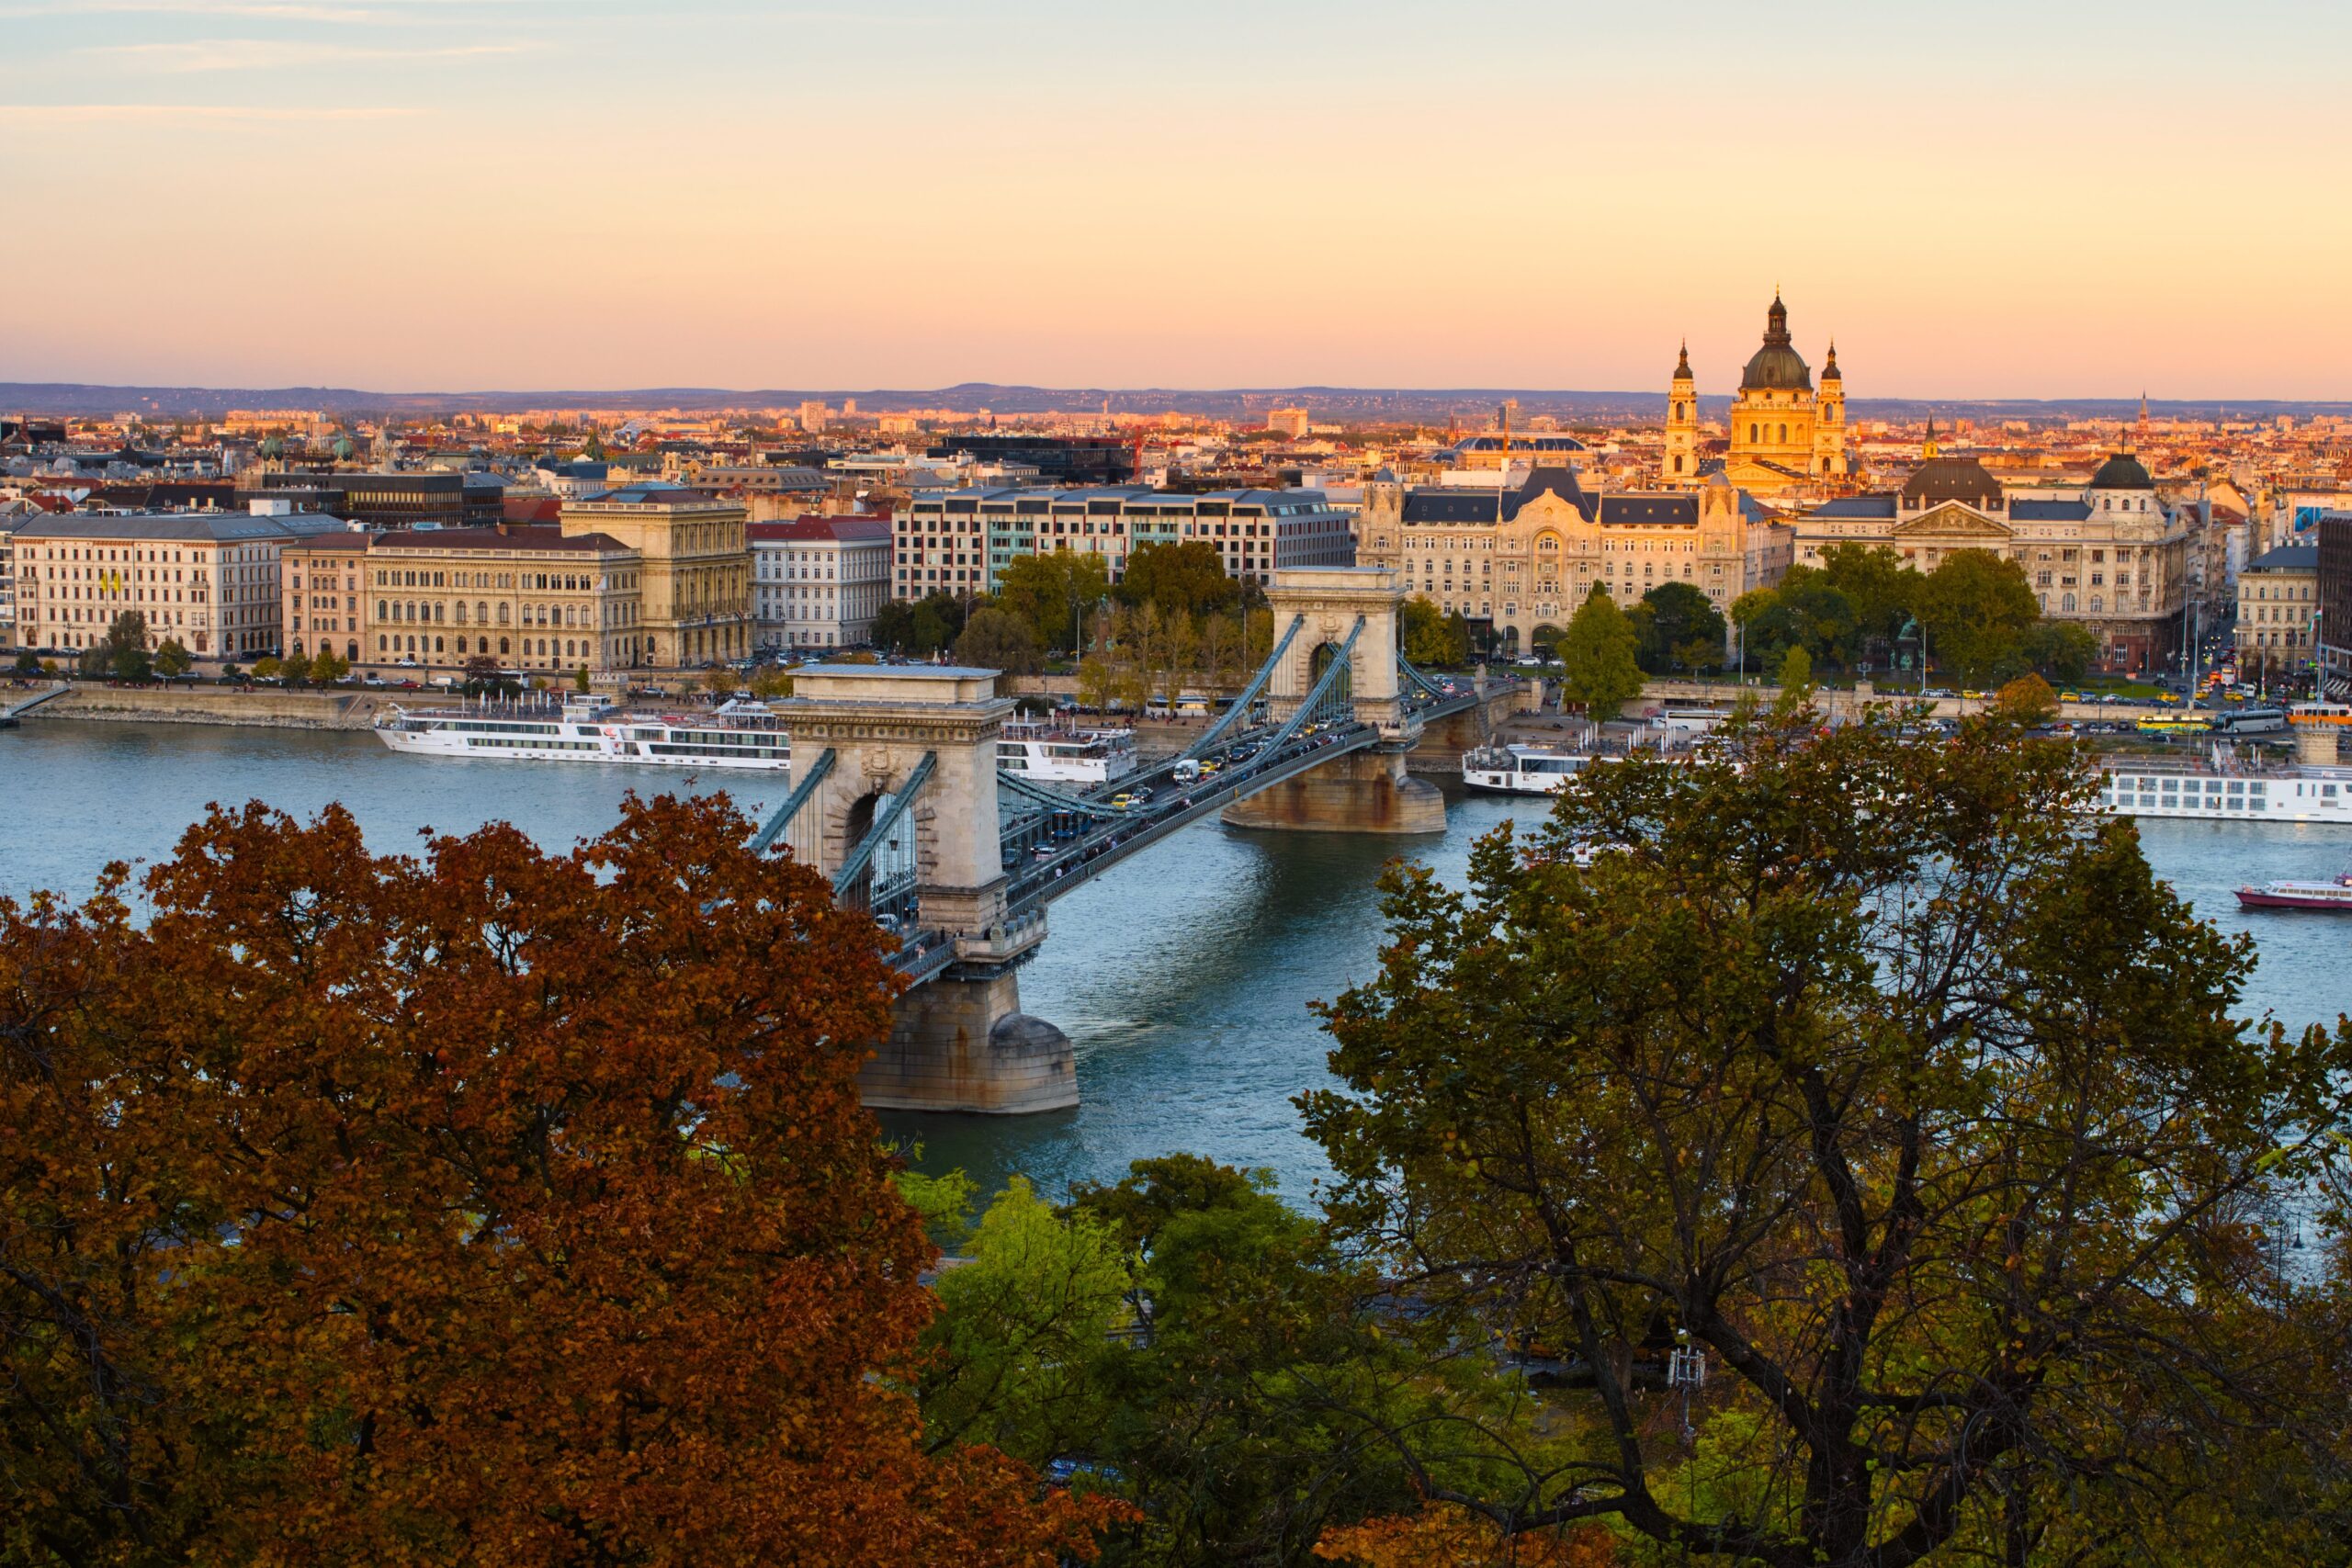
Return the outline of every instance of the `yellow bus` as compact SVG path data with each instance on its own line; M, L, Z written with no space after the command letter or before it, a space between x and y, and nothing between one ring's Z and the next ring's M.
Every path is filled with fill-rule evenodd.
M2140 732L2152 734L2206 733L2211 727L2205 716L2185 714L2156 714L2140 718L2136 727Z

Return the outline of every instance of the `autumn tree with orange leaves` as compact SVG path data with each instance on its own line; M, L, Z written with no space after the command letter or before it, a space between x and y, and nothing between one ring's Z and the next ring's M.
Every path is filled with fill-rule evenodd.
M134 895L119 867L85 906L0 904L0 1561L74 1563L1039 1564L1091 1554L1107 1505L1041 1491L1033 1472L983 1448L925 1455L908 1387L931 1300L919 1277L933 1257L855 1093L864 1052L887 1031L896 984L869 920L837 908L813 872L747 851L748 823L723 803L631 802L617 828L568 854L545 854L508 826L427 842L418 858L372 855L340 808L304 826L255 807L209 814Z

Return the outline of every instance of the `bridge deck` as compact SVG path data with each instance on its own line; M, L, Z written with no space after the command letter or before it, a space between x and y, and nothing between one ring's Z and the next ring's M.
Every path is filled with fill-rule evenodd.
M1180 785L1172 778L1179 758L1171 757L1071 800L1096 812L1119 794L1147 787L1154 792L1150 802L1115 815L1083 817L1084 827L1065 827L1055 836L1040 838L1037 829L1056 814L1044 807L1011 824L1004 842L1008 914L1016 921L1035 916L1046 905L1166 837L1230 805L1343 756L1381 743L1383 735L1372 726L1343 719L1301 733L1275 750L1262 749L1275 730L1268 725L1237 734L1206 759L1223 759L1249 747L1261 748L1241 761L1227 761L1220 772ZM956 963L955 942L941 932L919 930L920 911L908 905L890 912L918 924L894 962L915 983L933 977ZM1405 704L1408 717L1424 721L1466 711L1509 690L1509 684L1491 682L1447 695L1426 694Z

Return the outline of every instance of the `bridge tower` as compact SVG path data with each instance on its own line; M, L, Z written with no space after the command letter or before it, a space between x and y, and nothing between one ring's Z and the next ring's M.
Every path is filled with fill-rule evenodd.
M1442 832L1445 827L1444 798L1431 784L1408 776L1406 756L1420 739L1421 720L1406 709L1399 686L1399 629L1405 590L1398 573L1385 568L1306 568L1276 572L1268 592L1277 643L1295 621L1301 623L1267 686L1271 716L1278 725L1292 716L1352 636L1345 695L1358 720L1381 731L1377 746L1350 753L1226 808L1221 818L1229 825L1248 828L1394 833Z
M952 962L899 1000L896 1027L860 1079L864 1099L872 1108L1007 1113L1067 1109L1079 1101L1070 1044L1058 1029L1021 1013L1014 971L1046 934L1043 912L1009 920L999 834L997 741L1014 704L995 694L994 671L949 667L825 665L797 671L793 696L775 705L792 736L796 788L788 819L774 824L802 861L834 879L841 897L916 910L906 920L928 947L952 943Z

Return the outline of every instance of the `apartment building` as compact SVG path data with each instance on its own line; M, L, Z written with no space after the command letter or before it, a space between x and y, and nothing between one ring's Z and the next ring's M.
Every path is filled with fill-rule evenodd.
M74 653L99 644L117 615L134 610L145 616L151 647L175 639L200 660L250 660L280 648L280 552L298 535L276 520L240 512L169 513L58 513L27 517L15 529L18 639L25 647Z
M2314 657L2319 615L2319 546L2315 541L2276 547L2252 560L2241 570L2237 586L2235 644L2241 671L2258 666L2299 668Z
M870 640L872 617L890 595L892 533L888 518L863 516L808 516L787 522L752 523L746 526L752 552L756 644L762 650L820 649L863 646Z
M967 488L911 501L895 515L892 591L899 599L918 599L937 592L967 596L991 592L1001 570L1017 556L1073 550L1103 557L1111 581L1122 579L1130 551L1143 544L1201 542L1216 546L1228 577L1264 583L1279 570L1353 565L1357 557L1353 519L1318 491L1229 490L1194 495L1133 487L1073 490Z

